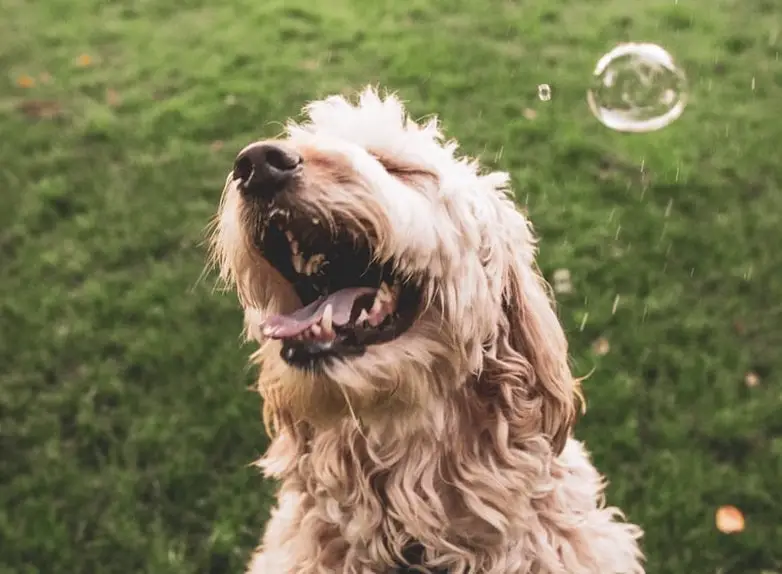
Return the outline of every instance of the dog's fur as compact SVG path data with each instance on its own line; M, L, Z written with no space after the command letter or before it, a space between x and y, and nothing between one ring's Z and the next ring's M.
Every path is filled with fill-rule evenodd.
M369 347L363 355L337 360L314 372L292 368L279 357L280 343L263 337L261 323L271 313L288 312L300 305L294 290L252 244L253 216L229 176L215 223L212 253L224 280L235 287L244 310L247 336L261 345L254 358L261 367L258 388L264 400L264 417L273 439L259 466L280 483L278 499L261 544L248 566L250 574L385 573L405 566L404 552L415 544L422 551L417 570L498 574L643 574L642 557L637 544L641 529L624 521L619 509L603 505L604 483L581 444L569 436L580 405L577 381L569 368L566 340L535 262L535 240L528 220L513 206L506 173L480 173L476 162L456 156L456 144L444 141L435 118L420 124L409 119L399 99L367 87L355 106L339 95L306 106L307 122L288 124L283 140L302 154L304 183L295 201L333 224L353 225L373 241L378 258L395 260L400 272L422 284L424 305L414 325L397 340Z

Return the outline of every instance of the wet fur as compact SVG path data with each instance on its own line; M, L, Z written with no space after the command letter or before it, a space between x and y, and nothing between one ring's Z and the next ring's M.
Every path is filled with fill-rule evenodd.
M297 207L336 226L346 225L372 238L378 258L396 260L399 272L421 284L425 308L412 328L396 340L369 348L364 355L327 365L320 374L292 369L279 357L279 342L264 339L259 326L266 314L290 311L300 305L292 289L251 244L257 214L244 202L229 176L215 223L211 252L224 280L235 289L245 311L246 336L260 344L253 358L260 367L258 387L264 401L264 418L273 439L259 466L279 483L278 499L260 545L249 564L249 574L382 573L404 564L404 551L417 543L423 550L419 570L497 574L643 574L638 526L625 522L619 510L603 504L604 483L581 444L570 436L579 408L579 387L569 368L566 339L535 263L535 241L529 221L513 204L506 173L481 173L476 162L456 156L456 143L444 141L435 118L419 125L408 118L399 100L368 88L354 105L338 95L307 105L305 122L288 124L284 139L304 157L303 183L295 190Z

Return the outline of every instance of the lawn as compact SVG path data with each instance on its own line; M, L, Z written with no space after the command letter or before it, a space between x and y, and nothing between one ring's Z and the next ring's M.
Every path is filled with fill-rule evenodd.
M577 374L593 373L585 384L590 409L576 428L611 481L608 497L644 528L650 574L755 574L782 571L782 89L782 4L777 0L408 0L395 2L376 0L0 0L0 273L0 573L241 573L263 525L274 490L250 464L266 446L247 348L240 340L241 317L234 297L214 291L215 276L202 277L205 229L236 151L252 138L278 133L282 121L311 99L377 82L400 93L417 117L437 112L466 152L512 173L520 203L526 204L542 238L541 267L550 280L557 269L568 269L574 289L558 296ZM606 129L591 116L584 97L595 61L618 41L659 42L676 57L690 80L690 103L680 120L657 132L631 135ZM724 535L715 527L715 510L722 505L736 505L747 519L744 532ZM537 85L551 86L551 100L539 100Z

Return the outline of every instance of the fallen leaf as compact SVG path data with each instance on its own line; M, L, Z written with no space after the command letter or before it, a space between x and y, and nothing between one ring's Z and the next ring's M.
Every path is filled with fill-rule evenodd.
M730 505L720 506L716 512L715 518L715 522L718 530L726 534L731 534L743 531L745 527L745 520L743 515L739 509Z
M44 72L39 75L39 79L43 84L47 84L51 83L52 79L52 77L48 72Z
M610 349L610 345L608 340L604 337L601 337L593 342L592 349L595 354L599 356L603 356L607 354Z
M224 144L224 142L220 140L214 140L210 145L210 150L213 152L218 152L223 148Z
M118 92L112 89L106 89L106 101L108 105L112 107L116 107L121 102L121 98Z
M76 62L78 66L83 67L87 67L91 65L92 63L92 57L87 54L81 54L78 58Z
M20 103L17 107L18 110L27 116L32 118L51 119L57 117L62 114L62 109L59 103L53 100L27 100Z
M527 119L528 120L534 120L537 116L537 112L534 110L529 108L525 108L522 113L523 113L523 117Z
M23 75L18 77L16 82L18 87L25 88L31 88L35 86L35 79L28 75Z
M760 382L759 376L754 372L750 371L745 374L744 380L746 387L753 388L758 386Z

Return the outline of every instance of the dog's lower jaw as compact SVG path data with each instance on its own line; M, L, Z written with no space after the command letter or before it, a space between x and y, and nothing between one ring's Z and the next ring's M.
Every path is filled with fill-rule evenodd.
M431 448L442 456L424 456L425 438L417 436L387 468L374 467L367 456L352 459L351 450L365 448L360 434L352 431L350 442L343 433L311 437L309 451L296 453L294 436L278 435L261 464L268 475L282 480L277 504L268 523L262 544L251 561L248 573L310 574L331 573L391 574L403 566L397 557L411 544L418 543L424 548L432 572L484 574L643 574L642 556L638 546L641 529L624 521L618 509L602 507L603 482L580 443L570 439L561 455L555 458L543 438L533 436L517 455L529 463L503 469L467 465L461 475L453 453L443 453L441 444ZM333 465L340 465L340 472L335 475ZM395 448L377 454L382 458Z

